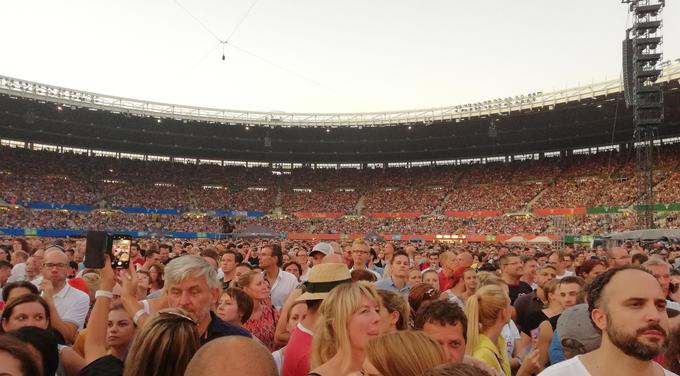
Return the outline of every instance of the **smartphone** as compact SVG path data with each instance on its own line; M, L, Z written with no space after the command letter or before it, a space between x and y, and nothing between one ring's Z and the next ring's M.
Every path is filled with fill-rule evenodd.
M125 269L129 268L130 258L130 251L132 240L131 236L125 235L112 235L112 268Z
M87 268L98 269L103 268L105 263L105 256L108 251L109 236L106 232L98 231L89 231L86 236L86 247L84 263Z

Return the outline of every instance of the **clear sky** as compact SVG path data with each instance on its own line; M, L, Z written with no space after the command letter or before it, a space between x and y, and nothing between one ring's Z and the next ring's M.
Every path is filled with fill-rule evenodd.
M447 106L541 91L549 91L621 76L621 41L630 22L626 6L618 0L473 0L306 0L83 0L53 1L22 0L4 2L2 9L0 74L89 91L155 101L242 110L302 112L349 112L395 110ZM664 13L664 59L680 59L680 3L668 0ZM219 40L228 39L225 62Z

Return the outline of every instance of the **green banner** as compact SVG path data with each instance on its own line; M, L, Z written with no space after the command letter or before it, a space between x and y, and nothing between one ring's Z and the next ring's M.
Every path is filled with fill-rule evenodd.
M621 208L620 206L602 206L600 207L591 207L586 209L586 213L589 214L611 214L618 213Z
M588 235L583 235L579 236L573 235L565 235L563 238L564 243L569 244L579 243L582 244L588 244L592 242L592 241L596 239L600 239L602 238L598 236Z
M652 206L652 210L655 211L680 211L680 203L671 203L669 204L655 204ZM635 207L634 205L634 210L639 211L643 211L646 207L646 205L636 205Z

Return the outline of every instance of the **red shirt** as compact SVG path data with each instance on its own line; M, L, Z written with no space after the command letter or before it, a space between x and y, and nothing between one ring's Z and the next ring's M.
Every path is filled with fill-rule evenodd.
M445 275L443 270L438 273L439 277L440 286L439 286L441 293L453 287L460 279L464 273L467 268L465 267L457 267L454 271L453 276L449 277Z
M286 347L284 355L282 371L281 376L307 376L310 370L310 356L313 338L311 334L300 329L301 324L297 324L299 325L292 334Z

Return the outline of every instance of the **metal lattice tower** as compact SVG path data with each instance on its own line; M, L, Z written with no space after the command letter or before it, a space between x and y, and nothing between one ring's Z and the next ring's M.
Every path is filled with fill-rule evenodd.
M654 141L659 126L663 121L663 95L661 87L656 83L662 72L660 65L662 54L660 47L662 40L661 30L662 22L661 13L665 5L665 0L622 0L622 3L627 3L633 19L633 25L627 31L624 43L624 67L625 95L627 104L632 105L634 112L634 144L636 151L636 169L639 193L637 197L638 217L638 224L640 228L653 228L653 211L654 197L653 193Z

